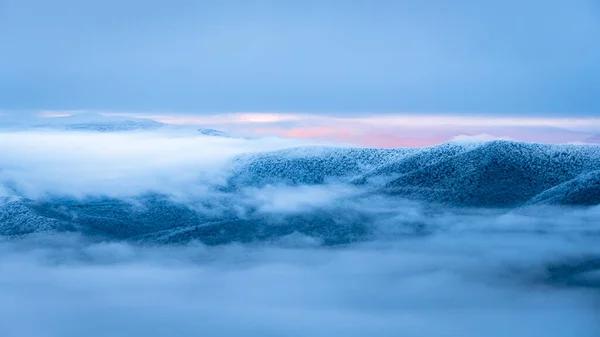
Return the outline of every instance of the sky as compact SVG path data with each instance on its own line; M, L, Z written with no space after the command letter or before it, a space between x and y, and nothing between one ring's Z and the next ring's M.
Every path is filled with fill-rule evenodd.
M50 109L59 111L79 109L194 116L205 114L252 112L364 117L375 115L443 116L448 115L530 117L600 117L600 43L600 2L593 0L470 1L464 0L387 1L335 0L324 1L244 0L202 1L180 0L81 1L73 0L0 0L0 109L13 111Z

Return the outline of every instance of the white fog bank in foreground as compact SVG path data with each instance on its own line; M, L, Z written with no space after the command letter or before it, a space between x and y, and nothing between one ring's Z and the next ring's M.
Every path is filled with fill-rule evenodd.
M598 209L573 213L574 222L570 222L567 210L561 218L520 214L496 215L488 213L438 218L435 226L444 228L424 237L403 236L331 248L314 247L309 238L293 235L278 242L208 247L195 243L184 246L139 247L121 243L89 243L77 237L43 236L26 240L7 240L0 245L0 328L3 336L92 336L399 336L548 336L552 337L599 336L600 289L598 232L591 223L598 215Z

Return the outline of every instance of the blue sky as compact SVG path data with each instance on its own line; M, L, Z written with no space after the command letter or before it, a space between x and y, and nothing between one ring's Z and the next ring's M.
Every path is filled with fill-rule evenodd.
M185 0L155 1L0 0L0 110L89 109L116 111L152 111L173 113L278 112L340 115L377 113L509 115L520 116L600 116L600 2L595 0L467 1L426 0L400 1L310 1L193 1Z

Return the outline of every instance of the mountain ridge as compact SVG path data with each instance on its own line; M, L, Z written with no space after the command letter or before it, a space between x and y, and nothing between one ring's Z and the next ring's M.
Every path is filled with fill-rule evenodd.
M472 144L445 143L434 147L403 149L338 148L334 147L303 147L243 155L232 159L227 173L229 178L224 185L213 185L215 193L186 201L178 201L159 193L148 193L127 198L92 196L76 199L65 196L50 196L37 200L15 197L0 197L0 235L17 237L42 231L71 232L111 240L129 240L140 243L179 243L197 240L211 245L260 240L277 240L289 235L304 235L329 245L359 241L372 236L376 223L398 223L414 235L427 235L429 229L408 220L398 220L396 211L389 210L373 213L368 206L381 202L389 206L409 200L427 205L434 211L439 205L451 209L497 209L509 211L523 207L548 206L586 207L600 205L600 145L552 145L503 141ZM355 192L340 195L335 201L318 203L311 207L267 212L262 211L257 196L270 189L303 187L322 186L328 190L343 186ZM315 194L312 198L318 200L321 195Z

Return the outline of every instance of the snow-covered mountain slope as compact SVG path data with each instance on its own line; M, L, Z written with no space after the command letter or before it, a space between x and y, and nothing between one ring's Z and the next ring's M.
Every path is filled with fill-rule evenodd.
M149 244L184 243L194 240L210 245L271 240L277 240L292 234L308 236L326 245L345 243L363 240L369 235L369 219L361 215L362 211L330 208L280 214L266 214L250 209L243 215L227 212L198 212L194 207L194 203L185 204L174 201L165 196L155 195L144 195L132 199L122 200L113 198L97 197L80 200L60 198L49 198L38 201L21 198L0 198L0 236L19 236L43 232L71 232L102 240L127 240L132 242ZM232 196L225 204L232 204L236 197Z
M54 231L52 232L74 231L75 227L67 221L62 220L58 217L46 216L35 211L31 202L22 198L6 197L0 197L0 235L17 236L41 232Z
M600 146L577 146L530 144L500 141L493 141L472 149L468 148L458 153L453 151L446 154L441 154L436 162L421 165L410 172L405 172L397 178L388 182L384 187L384 192L430 201L465 206L488 207L507 207L521 205L542 192L564 183L580 175L600 168Z
M267 184L321 184L333 180L348 182L366 186L382 193L413 199L459 206L484 207L509 207L523 205L539 194L569 181L581 175L600 169L600 146L531 144L506 141L492 141L483 143L446 143L438 146L416 149L377 149L299 148L241 157L236 160L230 182L232 186L263 186ZM596 188L593 179L579 182L579 188L592 191ZM573 199L569 204L593 204L595 199L586 200Z
M218 245L234 243L243 243L273 241L281 240L287 237L296 235L314 240L323 245L332 245L345 244L353 242L364 241L372 235L371 224L368 218L348 216L349 214L333 213L322 210L304 213L289 214L274 217L264 216L257 216L208 222L192 226L183 226L178 228L159 231L132 238L130 241L149 244L162 244L185 243L195 240L208 245Z
M571 205L596 205L600 204L600 170L582 174L573 179L551 188L539 194L529 201L530 204L548 204Z
M493 141L488 143L465 144L449 143L434 147L415 149L373 149L314 147L297 148L242 156L232 161L226 188L214 187L214 191L205 196L196 194L188 199L173 199L168 195L146 194L120 199L93 195L76 199L63 196L50 196L37 200L14 197L0 197L0 235L19 236L43 231L70 232L110 240L126 240L147 244L179 243L197 240L209 245L227 244L233 242L274 241L295 235L312 238L323 244L332 245L365 240L385 225L403 226L400 231L425 236L431 230L397 207L411 198L436 212L439 205L449 205L455 208L502 208L498 211L524 206L545 205L587 206L600 204L600 146L526 144L506 141ZM310 203L310 207L280 207L294 202L299 194L309 194L301 200L326 198L322 202ZM352 191L330 200L323 191L341 187ZM270 198L267 194L282 187L282 192Z
M114 239L123 239L152 232L184 226L198 225L209 220L185 205L171 200L166 196L153 194L149 194L131 198L123 199L103 197L90 197L82 199L74 199L54 197L38 201L26 201L28 209L36 215L60 220L73 225L79 233Z
M445 143L437 146L420 148L404 149L403 155L393 158L378 165L373 169L363 174L353 182L360 184L364 184L370 182L381 182L388 181L394 178L438 163L449 159L457 155L479 147L486 143Z
M349 180L394 160L416 151L412 149L376 149L354 148L314 147L302 147L297 148L247 155L236 158L232 165L230 183L234 186L263 186L269 184L314 185L336 180Z

